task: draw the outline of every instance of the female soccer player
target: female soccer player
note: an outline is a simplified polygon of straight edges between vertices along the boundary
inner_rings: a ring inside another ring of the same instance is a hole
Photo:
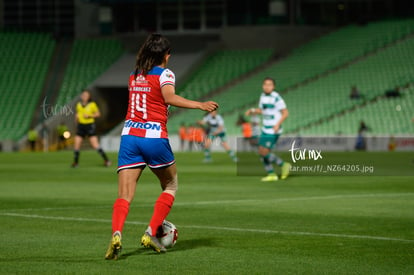
[[[77,103],[76,108],[76,114],[77,130],[74,143],[74,161],[71,166],[74,168],[78,167],[80,151],[83,139],[88,135],[91,146],[101,155],[104,160],[104,165],[108,167],[111,163],[105,153],[100,146],[95,130],[96,129],[95,122],[95,118],[100,117],[100,112],[98,107],[96,103],[92,100],[90,92],[85,90],[80,94],[81,101]]]
[[[175,77],[173,72],[166,68],[170,57],[170,42],[163,36],[159,34],[151,34],[140,48],[137,57],[135,69],[131,74],[129,81],[129,104],[126,117],[126,121],[122,133],[118,161],[118,197],[113,205],[112,226],[112,237],[105,258],[110,259],[118,259],[121,249],[121,237],[123,226],[129,211],[130,204],[134,197],[137,182],[144,168],[148,165],[151,170],[159,179],[162,192],[155,203],[153,214],[148,227],[141,239],[141,243],[144,247],[151,248],[159,253],[166,251],[155,236],[161,227],[162,223],[169,213],[174,201],[177,188],[177,172],[174,157],[169,143],[166,125],[168,117],[168,109],[169,105],[186,108],[200,109],[206,111],[212,111],[218,108],[218,104],[212,101],[200,102],[188,100],[175,94]]]
[[[272,148],[274,147],[282,132],[282,124],[288,116],[288,110],[284,101],[280,95],[275,90],[275,79],[268,77],[266,77],[263,82],[262,88],[263,92],[260,97],[259,108],[255,108],[249,109],[246,113],[246,115],[262,114],[262,132],[259,141],[259,146],[258,150],[266,171],[269,174],[261,180],[264,181],[277,181],[278,177],[274,170],[273,164],[276,164],[281,167],[281,179],[286,179],[289,174],[291,165],[280,158],[271,152]]]
[[[218,114],[216,110],[206,115],[199,123],[201,125],[205,125],[207,129],[206,138],[204,144],[204,156],[205,154],[204,162],[207,163],[212,161],[211,156],[210,147],[211,149],[212,142],[215,138],[219,138],[221,142],[221,146],[225,149],[234,162],[237,162],[237,158],[227,142],[226,135],[226,131],[224,123],[222,116]]]

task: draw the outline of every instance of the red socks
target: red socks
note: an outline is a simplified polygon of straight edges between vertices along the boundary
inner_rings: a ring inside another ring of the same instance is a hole
[[[129,211],[129,207],[130,203],[127,201],[123,199],[117,199],[114,204],[113,206],[112,225],[112,233],[118,231],[122,232],[123,227]]]
[[[154,211],[149,226],[151,229],[151,235],[155,236],[158,228],[162,225],[162,223],[168,215],[173,204],[175,198],[171,194],[163,192],[159,197],[156,202],[154,206]],[[123,227],[129,211],[129,207],[130,203],[123,199],[117,199],[113,205],[112,226],[112,233],[117,231],[122,232]]]
[[[149,226],[151,228],[151,232],[152,236],[155,236],[159,227],[163,224],[162,223],[168,215],[173,204],[175,198],[171,194],[163,192],[159,197],[156,202],[154,206],[154,211]]]

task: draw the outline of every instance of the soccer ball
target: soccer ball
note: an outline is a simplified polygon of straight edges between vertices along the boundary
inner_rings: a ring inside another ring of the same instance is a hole
[[[178,238],[178,232],[176,226],[172,223],[166,220],[164,220],[162,226],[158,231],[157,233],[157,237],[162,245],[167,248],[170,248],[174,246]]]

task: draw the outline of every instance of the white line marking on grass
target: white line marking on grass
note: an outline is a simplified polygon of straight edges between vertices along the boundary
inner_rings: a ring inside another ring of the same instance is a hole
[[[244,204],[257,203],[261,204],[297,201],[327,200],[338,199],[349,199],[366,198],[393,197],[397,197],[414,196],[414,193],[376,193],[372,194],[358,194],[338,195],[322,196],[300,197],[283,198],[267,199],[254,199],[232,200],[220,200],[206,201],[184,202],[175,202],[173,206],[189,206],[223,204]],[[97,209],[111,209],[113,205],[110,204],[106,205],[95,205],[83,206],[65,207],[61,207],[33,208],[11,209],[6,209],[0,210],[0,212],[33,211],[44,211],[67,210]],[[130,208],[147,207],[151,207],[154,205],[149,203],[141,204],[139,202],[134,205]]]
[[[227,227],[209,226],[187,225],[180,225],[177,227],[185,228],[194,229],[228,231],[242,232],[261,233],[271,234],[292,235],[299,236],[330,237],[337,238],[358,239],[371,240],[390,241],[412,243],[414,243],[414,240],[397,238],[379,236],[361,235],[342,234],[330,233],[301,232],[299,231],[283,231],[273,230],[259,229],[243,228]],[[63,221],[95,222],[100,223],[105,223],[110,224],[112,220],[74,217],[50,216],[13,213],[0,213],[3,216],[18,217],[34,219],[54,220]],[[147,222],[131,221],[127,221],[126,224],[143,225],[147,225]]]
[[[303,197],[282,198],[270,199],[257,199],[235,200],[202,201],[196,202],[184,202],[182,203],[178,202],[173,204],[176,205],[184,206],[189,205],[199,205],[220,204],[239,204],[248,203],[246,204],[253,203],[276,203],[281,202],[302,201],[321,200],[342,199],[365,198],[374,197],[372,198],[381,197],[390,197],[409,196],[413,196],[414,193],[377,193],[375,194],[360,194],[338,195],[323,196]]]
[[[10,213],[0,213],[0,215],[5,216],[18,217],[36,219],[52,220],[67,221],[91,222],[102,223],[111,223],[111,221],[106,219],[96,219],[90,218],[72,217],[54,216],[36,215],[30,214]],[[134,224],[141,225],[146,225],[149,223],[139,222],[133,222]]]
[[[258,229],[240,228],[226,227],[204,226],[194,226],[191,225],[187,226],[178,226],[180,227],[198,229],[209,229],[213,230],[232,231],[241,232],[264,233],[274,234],[291,235],[308,236],[327,237],[346,238],[357,239],[364,239],[377,240],[392,241],[405,242],[414,243],[414,240],[395,238],[386,237],[380,236],[358,235],[343,234],[329,233],[302,232],[298,231],[282,231],[274,230]]]
[[[106,204],[108,205],[95,206],[97,205],[83,206],[78,206],[58,207],[54,207],[34,208],[30,208],[10,209],[5,209],[1,210],[2,212],[6,212],[25,211],[50,211],[69,210],[74,210],[93,209],[104,209],[106,208],[110,210],[111,208],[112,210],[112,205],[110,204]]]

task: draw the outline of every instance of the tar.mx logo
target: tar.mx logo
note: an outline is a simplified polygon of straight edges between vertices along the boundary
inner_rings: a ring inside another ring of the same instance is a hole
[[[291,149],[289,149],[293,163],[296,163],[296,161],[308,159],[315,160],[322,159],[322,154],[321,150],[314,149],[310,149],[302,148],[304,149],[299,148],[295,148],[295,140],[294,140],[291,146]]]
[[[74,114],[74,112],[73,108],[69,105],[66,104],[62,106],[58,105],[54,105],[50,104],[47,103],[47,97],[45,97],[40,107],[42,108],[44,118],[46,119],[57,115],[65,116],[69,116]]]

